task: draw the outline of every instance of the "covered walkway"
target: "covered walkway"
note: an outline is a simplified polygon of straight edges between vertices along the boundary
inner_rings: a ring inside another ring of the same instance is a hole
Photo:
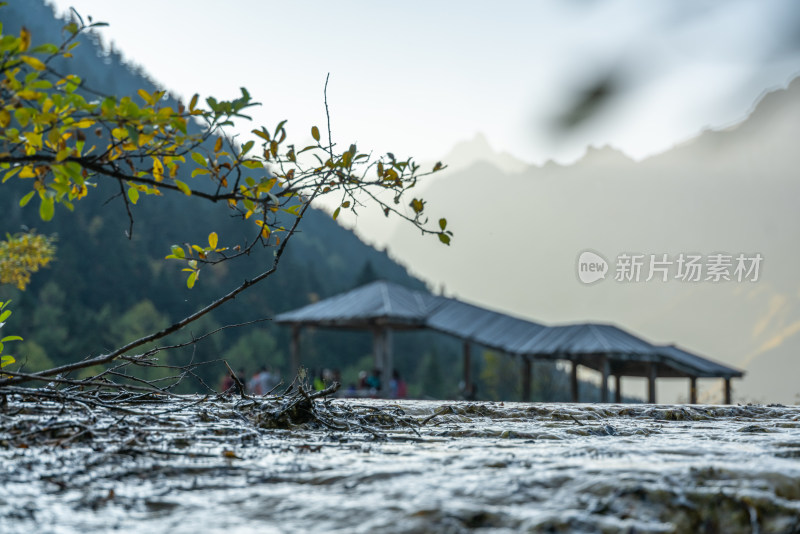
[[[301,364],[300,330],[304,327],[338,328],[371,331],[373,335],[373,353],[376,369],[381,370],[383,384],[388,384],[393,370],[392,330],[429,329],[456,337],[463,341],[463,379],[469,394],[473,383],[470,373],[472,344],[521,358],[522,365],[521,383],[523,400],[529,400],[531,392],[531,364],[533,360],[567,361],[571,363],[571,386],[572,400],[578,403],[578,365],[590,368],[601,374],[601,402],[609,402],[609,380],[613,377],[615,384],[615,402],[622,402],[621,376],[643,377],[648,379],[648,402],[656,403],[656,380],[660,377],[684,377],[689,379],[689,396],[691,404],[697,402],[697,378],[724,378],[725,402],[731,404],[731,378],[741,378],[744,373],[676,347],[654,345],[613,325],[603,324],[584,324],[547,326],[453,299],[413,290],[385,281],[376,281],[335,296],[277,316],[275,321],[292,327],[291,355],[292,369],[295,373]]]

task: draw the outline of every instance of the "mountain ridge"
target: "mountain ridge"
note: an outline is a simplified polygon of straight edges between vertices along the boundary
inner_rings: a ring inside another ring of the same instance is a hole
[[[448,279],[449,290],[463,297],[549,323],[595,320],[617,322],[656,342],[674,342],[732,365],[744,365],[750,373],[738,388],[743,399],[795,402],[796,391],[787,383],[776,389],[769,386],[800,350],[798,298],[800,290],[793,268],[800,262],[800,216],[796,207],[800,186],[796,178],[800,157],[793,145],[800,134],[800,79],[793,79],[786,87],[765,94],[753,107],[752,113],[739,124],[720,130],[707,131],[671,149],[636,162],[611,147],[588,149],[585,156],[571,165],[530,166],[514,176],[492,171],[490,166],[473,166],[430,181],[425,190],[426,199],[444,212],[455,235],[451,248],[440,252],[422,242],[410,247],[407,233],[398,228],[389,241],[391,254],[406,258],[415,273],[436,283]],[[731,284],[622,284],[607,280],[591,287],[581,286],[574,274],[575,257],[584,249],[599,250],[612,260],[621,252],[662,253],[760,253],[765,257],[760,281],[752,286]],[[775,301],[785,302],[775,312]]]

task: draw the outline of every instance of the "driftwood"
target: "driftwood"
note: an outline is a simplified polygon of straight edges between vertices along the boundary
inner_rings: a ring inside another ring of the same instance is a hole
[[[0,447],[73,446],[78,443],[101,444],[116,451],[157,451],[161,454],[181,454],[181,445],[196,440],[217,439],[211,434],[218,433],[227,439],[246,441],[267,432],[307,428],[334,434],[366,434],[373,439],[389,439],[394,435],[408,440],[410,431],[419,437],[418,428],[426,422],[407,416],[399,406],[378,406],[331,398],[341,386],[337,381],[321,391],[314,391],[298,376],[282,393],[248,397],[239,386],[235,395],[212,392],[205,395],[175,395],[166,388],[157,387],[145,381],[127,385],[102,376],[83,380],[56,378],[44,387],[35,389],[12,386],[3,387],[4,404],[0,408]],[[176,421],[187,427],[177,432]],[[176,431],[181,438],[175,441]],[[151,445],[142,448],[143,442]]]

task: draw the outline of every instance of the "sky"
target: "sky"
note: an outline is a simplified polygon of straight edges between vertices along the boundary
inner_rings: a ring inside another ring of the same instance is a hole
[[[482,132],[495,150],[508,152],[523,161],[540,164],[551,159],[565,164],[579,158],[589,145],[610,145],[637,159],[661,152],[707,128],[723,128],[744,118],[763,91],[785,86],[800,70],[800,43],[795,37],[800,21],[800,5],[793,0],[663,1],[560,0],[527,2],[430,1],[376,2],[372,1],[302,2],[182,0],[161,1],[51,0],[60,14],[73,7],[81,14],[110,24],[101,34],[131,61],[143,66],[154,79],[175,94],[236,98],[242,85],[263,105],[254,113],[255,125],[273,125],[286,118],[297,143],[309,137],[310,126],[325,124],[323,89],[329,72],[328,98],[334,140],[345,146],[356,141],[361,149],[430,161],[440,159],[455,144]],[[563,120],[577,108],[589,110],[571,122]]]

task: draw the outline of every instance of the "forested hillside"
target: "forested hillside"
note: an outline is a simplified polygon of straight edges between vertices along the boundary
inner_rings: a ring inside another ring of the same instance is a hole
[[[184,202],[180,197],[144,198],[132,208],[133,234],[127,239],[130,223],[119,189],[99,190],[77,202],[74,213],[59,207],[52,221],[42,223],[34,202],[22,209],[19,204],[26,184],[4,183],[0,206],[0,230],[2,234],[19,232],[23,228],[34,228],[42,234],[57,234],[57,257],[52,266],[35,275],[29,288],[22,293],[8,285],[0,286],[0,295],[15,302],[14,329],[27,340],[14,351],[31,371],[106,351],[188,314],[259,271],[272,259],[272,250],[255,250],[250,258],[204,270],[201,281],[190,291],[177,267],[164,259],[172,244],[188,239],[202,243],[211,230],[218,232],[222,243],[239,243],[252,236],[241,235],[244,230],[225,206]],[[348,230],[339,227],[327,213],[316,211],[307,214],[276,275],[267,283],[249,292],[190,328],[196,336],[222,325],[272,317],[278,313],[350,288],[372,277],[383,277],[418,289],[424,286],[384,253],[366,246]],[[255,326],[223,331],[193,349],[168,354],[174,363],[223,357],[249,372],[264,362],[286,369],[286,331],[266,321]],[[140,87],[150,92],[158,89],[141,68],[128,64],[101,35],[94,34],[78,47],[73,58],[55,65],[55,69],[80,75],[88,91],[119,95],[134,95]],[[349,367],[370,352],[370,339],[366,336],[314,333],[304,340],[304,364]],[[13,2],[1,10],[4,33],[18,33],[23,25],[31,32],[33,44],[61,41],[63,23],[42,0]],[[200,373],[214,384],[223,367],[217,366]],[[407,363],[409,373],[415,364],[413,356]]]

